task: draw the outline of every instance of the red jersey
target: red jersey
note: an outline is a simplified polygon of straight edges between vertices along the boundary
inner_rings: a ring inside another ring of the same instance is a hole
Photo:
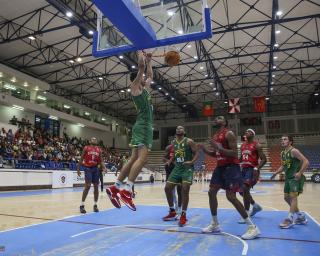
[[[99,146],[93,146],[89,145],[84,147],[84,153],[82,165],[86,167],[94,167],[98,165],[101,161],[100,154],[101,154],[101,150]]]
[[[242,160],[241,163],[242,167],[257,167],[258,165],[258,161],[259,157],[258,152],[256,146],[259,143],[256,141],[251,142],[253,143],[244,142],[241,146],[241,156]]]
[[[239,164],[239,161],[237,157],[233,157],[225,156],[224,154],[220,152],[216,152],[217,164],[218,167],[225,166],[231,164]],[[221,146],[226,149],[230,149],[226,137],[226,133],[229,132],[229,129],[225,128],[223,130],[217,133],[213,136],[213,140]]]
[[[173,159],[174,157],[174,145],[170,145],[169,154],[169,159]]]

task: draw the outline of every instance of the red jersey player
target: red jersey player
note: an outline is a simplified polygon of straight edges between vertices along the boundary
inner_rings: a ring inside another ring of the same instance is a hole
[[[85,177],[85,185],[82,196],[82,201],[80,207],[80,212],[85,214],[86,212],[84,205],[85,200],[90,189],[92,183],[94,187],[94,204],[93,208],[94,212],[99,212],[97,204],[99,193],[98,184],[99,186],[99,172],[98,165],[100,164],[103,170],[103,171],[107,171],[103,160],[101,147],[97,146],[97,140],[94,136],[90,140],[90,145],[84,146],[83,152],[81,158],[77,167],[77,172],[78,176],[81,176],[80,170],[80,166],[83,166]]]
[[[262,146],[258,142],[254,140],[255,133],[253,129],[248,129],[245,134],[246,140],[241,146],[241,161],[243,182],[244,182],[242,193],[244,205],[246,210],[250,216],[254,216],[258,212],[262,210],[261,206],[256,203],[253,199],[250,193],[250,189],[256,184],[259,178],[260,173],[260,169],[265,165],[266,161],[266,157],[262,150]],[[249,212],[250,204],[253,206],[252,210],[253,211]],[[244,223],[244,219],[240,219],[238,223]],[[258,162],[260,158],[260,163]]]
[[[254,225],[247,213],[242,203],[236,198],[236,192],[239,192],[243,183],[239,164],[237,148],[237,140],[235,134],[227,128],[227,120],[222,116],[217,116],[214,121],[214,126],[218,128],[218,130],[210,142],[212,149],[207,149],[203,144],[198,146],[203,149],[205,153],[217,158],[217,167],[213,172],[210,184],[209,193],[208,191],[210,208],[212,216],[212,223],[201,231],[205,233],[211,233],[220,232],[217,216],[218,201],[217,200],[217,194],[220,188],[225,189],[227,199],[237,210],[248,226],[247,232],[241,236],[244,239],[255,239],[260,233],[258,227]]]

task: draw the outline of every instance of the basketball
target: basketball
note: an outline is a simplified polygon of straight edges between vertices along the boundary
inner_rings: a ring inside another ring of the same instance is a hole
[[[170,51],[165,54],[165,63],[170,66],[175,66],[179,64],[180,60],[180,56],[178,52],[174,51]]]

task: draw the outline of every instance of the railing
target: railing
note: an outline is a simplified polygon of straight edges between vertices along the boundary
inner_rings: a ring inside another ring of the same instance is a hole
[[[14,169],[31,169],[50,170],[68,170],[75,171],[77,168],[78,163],[76,162],[55,161],[37,160],[20,159],[8,158],[4,158],[3,160],[8,161],[13,163],[7,167]],[[114,165],[115,167],[115,164],[113,163],[105,162],[106,168],[111,170]],[[82,165],[80,168],[81,172],[82,170],[83,172],[84,168]]]

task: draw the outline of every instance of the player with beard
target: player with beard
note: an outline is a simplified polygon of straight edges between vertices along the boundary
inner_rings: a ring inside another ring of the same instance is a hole
[[[247,213],[242,203],[236,198],[236,193],[239,192],[242,186],[242,177],[238,159],[237,146],[237,140],[235,134],[227,128],[227,120],[222,116],[215,117],[214,124],[218,129],[218,130],[210,142],[212,149],[208,149],[202,143],[198,146],[203,149],[206,154],[217,158],[217,166],[212,175],[208,194],[209,196],[209,203],[212,216],[212,221],[210,225],[202,230],[205,233],[215,233],[220,232],[219,224],[217,216],[218,201],[217,200],[217,193],[221,188],[226,190],[226,196],[228,200],[237,210],[248,226],[247,232],[241,236],[244,239],[255,239],[260,233],[258,227],[254,225]]]
[[[179,221],[179,226],[184,226],[187,221],[186,214],[189,201],[189,196],[190,186],[192,185],[193,177],[193,163],[197,160],[198,154],[197,147],[193,140],[189,138],[185,137],[185,131],[183,126],[178,126],[176,129],[176,137],[173,142],[174,150],[174,158],[175,166],[170,175],[167,182],[165,187],[165,191],[169,207],[169,214],[163,218],[164,221],[175,220],[177,214],[174,207],[173,198],[173,192],[176,185],[181,185],[182,208],[182,212]]]

